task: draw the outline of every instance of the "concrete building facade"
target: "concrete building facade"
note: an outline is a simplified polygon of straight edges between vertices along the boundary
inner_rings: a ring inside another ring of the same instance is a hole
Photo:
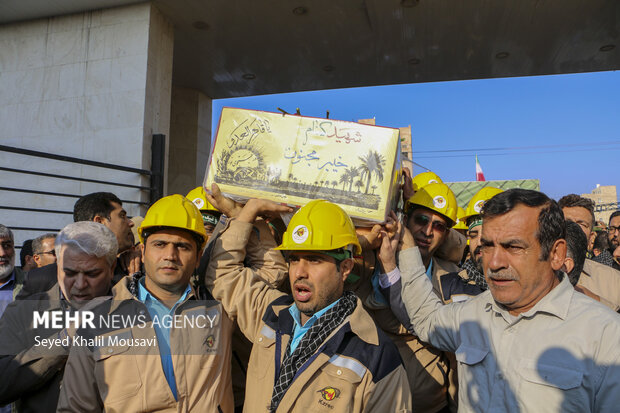
[[[607,225],[608,225],[610,216],[614,211],[618,210],[618,201],[616,187],[615,185],[603,185],[597,184],[596,188],[592,190],[590,194],[583,194],[580,196],[593,200],[595,203],[595,217],[597,221],[601,221]]]

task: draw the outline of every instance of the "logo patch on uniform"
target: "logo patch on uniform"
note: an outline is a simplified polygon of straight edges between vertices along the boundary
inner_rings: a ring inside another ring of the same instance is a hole
[[[326,387],[318,391],[321,395],[323,399],[327,401],[331,401],[337,398],[340,394],[340,390],[336,388],[330,387]]]
[[[199,210],[203,208],[204,204],[205,204],[203,199],[199,198],[195,198],[192,202],[194,203]]]
[[[475,212],[480,213],[485,203],[485,201],[483,200],[479,200],[474,206],[474,208]]]
[[[439,195],[433,198],[433,204],[436,208],[441,209],[443,209],[446,205],[446,199],[442,196]]]
[[[213,347],[215,343],[215,339],[214,335],[210,335],[206,338],[205,342],[206,344],[209,348],[213,348]]]
[[[305,225],[297,225],[299,226],[295,227],[292,233],[292,238],[295,243],[300,244],[304,242],[308,239],[309,235],[309,231]]]

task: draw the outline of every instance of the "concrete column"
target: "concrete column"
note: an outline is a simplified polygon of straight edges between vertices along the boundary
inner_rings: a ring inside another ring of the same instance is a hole
[[[160,12],[149,3],[0,26],[0,144],[149,170],[151,160],[150,145],[153,132],[169,135],[173,37],[173,27]],[[138,185],[148,184],[148,180],[137,174],[0,152],[0,164],[7,167]],[[149,201],[149,192],[136,189],[0,171],[1,186],[81,195],[97,191],[114,191],[122,200]],[[0,191],[0,205],[71,211],[76,198]],[[0,222],[12,227],[61,228],[72,220],[71,215],[0,210]],[[41,234],[33,231],[16,231],[17,243]],[[144,214],[146,208],[130,203],[124,203],[130,215]]]
[[[201,92],[191,89],[173,87],[170,129],[168,181],[168,193],[175,193],[186,194],[190,190],[202,184],[211,148],[211,99]]]

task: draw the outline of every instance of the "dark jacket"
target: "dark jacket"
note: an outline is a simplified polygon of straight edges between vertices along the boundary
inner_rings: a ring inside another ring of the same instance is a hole
[[[464,269],[459,272],[452,272],[443,274],[438,277],[441,294],[440,298],[446,304],[453,302],[465,301],[484,292],[473,280],[469,279],[468,272]]]
[[[25,283],[15,298],[17,300],[21,300],[28,299],[34,294],[48,291],[54,285],[57,283],[57,263],[53,263],[45,266],[33,269],[26,274]],[[114,285],[128,274],[125,272],[117,259],[112,282],[112,285]]]
[[[0,396],[0,406],[16,401],[16,408],[21,412],[55,412],[67,353],[61,351],[57,348],[50,351],[41,346],[36,346],[35,336],[42,338],[57,338],[58,331],[40,328],[35,331],[32,327],[33,311],[65,310],[70,308],[67,301],[61,299],[60,287],[56,284],[47,292],[34,294],[28,301],[14,301],[6,309],[0,321]]]

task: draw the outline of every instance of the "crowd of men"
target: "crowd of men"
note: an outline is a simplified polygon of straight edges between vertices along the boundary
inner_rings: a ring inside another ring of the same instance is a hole
[[[161,198],[142,217],[128,217],[119,198],[106,191],[85,195],[74,204],[74,221],[57,234],[49,233],[25,242],[20,251],[21,267],[17,265],[13,231],[0,223],[0,412],[155,412],[451,412],[528,411],[613,412],[620,407],[620,211],[614,212],[608,223],[596,223],[593,202],[572,193],[555,201],[538,191],[484,187],[461,209],[451,189],[430,171],[413,177],[405,167],[401,202],[383,224],[358,228],[340,205],[316,199],[297,209],[262,199],[250,199],[244,205],[224,196],[216,186]],[[201,325],[176,324],[176,320],[208,320]],[[62,313],[66,321],[42,325],[42,320],[53,320]],[[95,326],[77,322],[89,317],[100,322]],[[101,323],[110,319],[134,321],[119,323]]]

